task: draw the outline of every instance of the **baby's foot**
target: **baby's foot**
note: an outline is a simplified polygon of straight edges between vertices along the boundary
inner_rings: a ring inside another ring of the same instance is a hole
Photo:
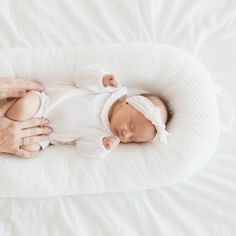
[[[105,147],[107,150],[111,150],[115,148],[120,142],[120,139],[116,136],[108,136],[103,138],[103,143]]]
[[[36,112],[37,112],[40,105],[40,101],[38,93],[37,95],[34,91],[28,91],[25,96],[21,98],[17,99],[13,106],[9,109],[5,115],[8,118],[12,120],[19,121],[24,121],[29,119],[33,117]]]

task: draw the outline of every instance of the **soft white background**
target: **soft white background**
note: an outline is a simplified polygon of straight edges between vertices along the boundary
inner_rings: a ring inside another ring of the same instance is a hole
[[[18,47],[67,46],[81,44],[141,42],[159,42],[171,44],[181,48],[195,56],[205,64],[215,80],[221,85],[230,97],[234,107],[236,107],[236,0],[152,0],[113,0],[101,1],[89,0],[85,1],[73,0],[0,0],[0,48]],[[83,195],[77,196],[34,199],[0,199],[0,235],[8,236],[37,235],[49,236],[74,235],[119,235],[132,236],[140,235],[187,236],[208,235],[221,236],[236,235],[236,133],[236,127],[235,122],[230,128],[229,106],[224,104],[224,97],[219,97],[221,104],[221,114],[222,118],[230,130],[222,134],[217,152],[207,166],[186,182],[170,187],[130,193]]]

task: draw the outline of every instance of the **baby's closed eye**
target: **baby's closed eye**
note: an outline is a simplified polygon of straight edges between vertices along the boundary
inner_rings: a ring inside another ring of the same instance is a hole
[[[135,126],[133,120],[130,120],[129,124],[129,128],[131,132],[134,132],[135,130]],[[132,142],[136,142],[137,140],[135,136],[133,134],[130,138],[131,143]]]
[[[129,125],[128,124],[130,131],[133,131],[133,124],[132,120],[130,120]]]

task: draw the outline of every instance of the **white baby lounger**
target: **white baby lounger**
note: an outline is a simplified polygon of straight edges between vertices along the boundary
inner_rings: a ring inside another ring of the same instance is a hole
[[[4,49],[0,51],[0,77],[25,78],[39,81],[45,86],[73,86],[73,79],[79,70],[90,64],[97,64],[116,75],[120,80],[122,85],[127,86],[129,91],[134,88],[161,95],[167,99],[174,114],[168,126],[168,130],[172,135],[168,137],[167,144],[160,143],[132,144],[122,144],[104,159],[96,159],[86,158],[78,154],[74,146],[70,145],[56,146],[50,146],[42,152],[35,158],[27,160],[21,160],[5,154],[1,154],[0,163],[0,197],[35,197],[104,192],[121,192],[169,185],[184,180],[206,164],[215,151],[219,139],[220,125],[214,84],[209,74],[203,65],[193,57],[171,46],[160,44],[139,44],[125,45],[110,44],[106,45],[89,45],[67,48]]]

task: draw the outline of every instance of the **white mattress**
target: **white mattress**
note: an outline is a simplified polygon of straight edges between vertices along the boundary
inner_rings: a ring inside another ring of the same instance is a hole
[[[185,50],[198,58],[206,65],[216,82],[220,83],[232,100],[234,107],[236,107],[236,66],[236,2],[232,0],[223,0],[219,1],[205,0],[154,1],[149,0],[145,1],[126,0],[120,1],[91,1],[63,0],[39,1],[35,0],[27,1],[2,0],[0,10],[0,23],[1,27],[0,42],[0,48],[16,47],[63,46],[112,42],[118,43],[133,42],[159,42],[171,44]],[[236,234],[236,147],[236,124],[234,123],[227,133],[222,133],[220,142],[217,152],[207,166],[186,182],[174,186],[146,191],[128,193],[83,195],[52,198],[26,199],[0,199],[0,235],[8,236],[37,235],[49,236],[74,235],[126,235],[130,236],[137,235],[188,235],[222,235],[227,236]],[[222,118],[227,123],[227,108]],[[224,103],[221,108],[225,108]]]

